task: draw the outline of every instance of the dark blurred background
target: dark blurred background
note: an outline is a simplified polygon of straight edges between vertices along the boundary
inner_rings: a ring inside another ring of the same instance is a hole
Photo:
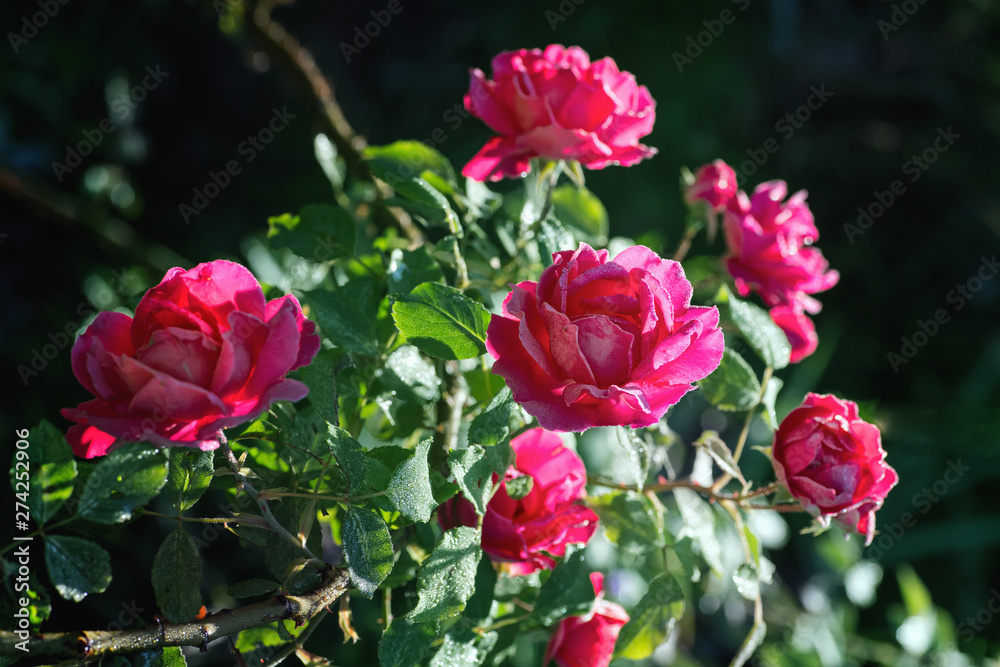
[[[655,130],[645,140],[659,155],[633,168],[587,172],[587,183],[609,210],[612,235],[639,237],[663,254],[674,251],[685,215],[677,187],[679,170],[722,157],[738,169],[744,189],[777,177],[806,190],[822,236],[818,244],[841,277],[817,318],[820,352],[785,372],[785,413],[809,390],[834,393],[861,402],[883,429],[887,457],[902,479],[877,517],[885,528],[908,512],[916,517],[875,559],[886,571],[877,602],[860,615],[859,629],[877,640],[894,643],[892,616],[901,599],[893,573],[907,561],[956,624],[982,610],[1000,581],[1000,513],[996,512],[1000,460],[1000,269],[993,262],[1000,248],[1000,161],[996,160],[1000,113],[1000,8],[993,0],[844,1],[749,0],[691,3],[579,0],[512,0],[502,3],[400,1],[403,10],[365,44],[355,37],[387,3],[301,0],[273,14],[317,59],[353,127],[373,145],[403,138],[427,140],[461,167],[491,135],[480,121],[457,114],[470,66],[486,69],[497,51],[557,43],[581,45],[594,59],[608,55],[650,89],[658,104]],[[318,111],[230,19],[227,0],[199,3],[163,0],[6,0],[0,8],[0,297],[4,451],[12,451],[12,431],[48,419],[65,428],[57,411],[87,398],[70,371],[71,336],[93,311],[131,304],[169,268],[224,257],[245,260],[265,231],[267,217],[333,199],[329,182],[313,156]],[[792,590],[821,571],[812,537],[798,538],[773,557]],[[180,210],[233,159],[242,170],[189,222]],[[292,116],[262,151],[243,143],[285,110]],[[151,535],[147,552],[133,531],[137,569],[147,568],[161,536]],[[68,603],[57,603],[52,629],[75,616]],[[94,614],[112,620],[116,604],[93,602]],[[722,252],[701,236],[691,254]],[[973,639],[1000,635],[1000,617]],[[970,468],[941,482],[950,463]],[[94,146],[76,159],[68,151],[82,143]],[[132,594],[152,607],[150,590]]]

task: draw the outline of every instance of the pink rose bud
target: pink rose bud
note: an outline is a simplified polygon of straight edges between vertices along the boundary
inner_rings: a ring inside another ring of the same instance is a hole
[[[737,180],[735,171],[720,158],[710,163],[702,166],[695,176],[695,181],[686,189],[685,196],[689,205],[699,200],[706,201],[713,211],[722,211],[737,193]]]
[[[548,645],[542,665],[548,665],[553,659],[558,667],[608,667],[612,657],[617,639],[621,629],[630,619],[624,608],[617,604],[603,600],[603,574],[594,572],[590,575],[597,597],[594,606],[587,615],[570,617],[560,621]]]
[[[760,184],[749,198],[742,190],[729,202],[725,218],[726,241],[729,248],[726,264],[740,294],[745,297],[752,290],[757,292],[769,307],[798,304],[806,312],[817,313],[822,304],[807,295],[827,290],[839,281],[838,271],[828,269],[828,263],[819,249],[809,246],[820,236],[806,201],[806,191],[799,191],[783,202],[788,188],[784,181],[777,180]]]
[[[772,449],[773,464],[778,481],[811,513],[826,527],[832,518],[845,529],[865,536],[865,545],[871,544],[875,531],[875,511],[881,507],[886,496],[899,480],[896,472],[886,463],[878,427],[859,419],[857,403],[827,395],[809,393],[802,404],[784,419],[776,432]]]
[[[812,320],[797,306],[780,306],[770,309],[770,317],[782,330],[788,339],[791,346],[790,363],[797,363],[814,352],[818,345],[818,338]]]
[[[699,380],[709,375],[721,362],[724,344],[717,308],[691,306],[692,287],[678,262],[662,259],[646,247],[633,245],[609,261],[607,252],[582,243],[578,250],[553,253],[553,264],[543,271],[538,282],[527,281],[517,284],[504,300],[502,314],[493,316],[487,332],[487,348],[496,359],[492,372],[505,378],[514,398],[544,428],[556,431],[583,431],[590,427],[611,425],[648,426],[657,422]]]
[[[292,370],[309,364],[321,345],[313,323],[304,317],[296,297],[289,295],[266,302],[261,287],[246,267],[221,259],[188,269],[172,268],[158,285],[147,292],[137,306],[134,318],[115,312],[103,311],[76,341],[72,351],[72,368],[79,382],[97,398],[61,411],[64,417],[77,423],[66,435],[76,455],[88,458],[104,455],[115,443],[144,440],[158,446],[188,446],[208,450],[216,448],[218,431],[256,418],[278,400],[298,401],[309,393],[304,384],[284,377]]]
[[[514,500],[508,494],[504,480],[488,504],[482,527],[482,547],[492,560],[510,564],[509,569],[515,574],[525,574],[555,567],[554,557],[563,557],[568,544],[585,544],[596,530],[598,518],[594,512],[579,502],[584,496],[587,476],[583,462],[576,453],[565,447],[559,435],[536,427],[511,440],[516,462],[507,473],[505,480],[526,475],[532,478],[531,490],[522,499]],[[455,496],[439,508],[439,523],[446,529],[461,525],[477,526],[477,517],[471,503],[462,496]]]
[[[470,88],[464,99],[465,108],[501,136],[491,139],[463,169],[463,175],[480,181],[523,176],[529,172],[529,159],[537,156],[551,160],[576,160],[589,169],[600,169],[609,165],[630,166],[655,154],[656,150],[639,143],[639,139],[651,132],[655,118],[655,103],[645,86],[638,86],[632,74],[620,71],[611,57],[591,63],[588,54],[580,48],[551,45],[544,50],[528,49],[499,53],[492,61],[492,79],[488,79],[480,69],[470,69]]]

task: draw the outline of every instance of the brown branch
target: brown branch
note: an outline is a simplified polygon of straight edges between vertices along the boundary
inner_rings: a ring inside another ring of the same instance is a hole
[[[289,619],[300,625],[307,622],[349,590],[349,574],[332,568],[331,575],[324,584],[308,595],[298,596],[277,595],[267,600],[231,610],[223,610],[189,623],[160,623],[133,630],[68,632],[37,634],[27,639],[28,654],[24,654],[14,646],[21,640],[14,632],[0,630],[0,655],[65,658],[74,657],[88,661],[108,655],[130,653],[175,646],[203,646],[216,639],[279,620]]]
[[[305,96],[313,100],[320,111],[319,118],[324,130],[344,160],[348,169],[356,178],[374,184],[380,198],[385,198],[392,193],[377,181],[361,153],[366,144],[364,138],[358,135],[350,124],[335,97],[332,84],[319,68],[314,58],[283,26],[270,16],[271,2],[245,4],[244,22],[248,33],[264,50],[272,60],[282,66]],[[397,227],[415,244],[422,242],[422,234],[407,214],[399,209],[390,207],[385,209],[393,225]]]

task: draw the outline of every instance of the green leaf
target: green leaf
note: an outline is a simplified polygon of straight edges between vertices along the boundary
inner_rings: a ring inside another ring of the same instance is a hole
[[[552,254],[568,248],[574,247],[577,243],[574,237],[559,220],[550,216],[540,222],[535,238],[538,248],[539,256],[546,267],[552,263]]]
[[[344,550],[352,583],[363,594],[371,600],[375,591],[393,569],[394,557],[390,534],[384,521],[375,512],[350,505],[346,507],[346,515],[343,521],[341,532]]]
[[[468,601],[464,613],[463,621],[476,625],[484,625],[492,617],[493,609],[494,595],[498,579],[497,573],[489,557],[481,559],[478,565],[475,581],[475,592]]]
[[[778,394],[783,385],[783,381],[779,378],[775,377],[771,377],[764,391],[762,402],[764,409],[762,416],[764,420],[772,430],[777,430],[779,424],[776,413],[775,406]]]
[[[329,429],[328,443],[338,465],[348,478],[349,494],[359,495],[362,490],[365,481],[367,457],[361,444],[346,431],[338,427],[331,425]]]
[[[732,453],[716,431],[705,431],[694,443],[696,447],[706,452],[715,462],[723,472],[737,479],[746,487],[747,483],[742,474],[737,463],[733,458]]]
[[[462,526],[446,531],[435,549],[422,563],[418,576],[417,588],[419,597],[417,605],[407,616],[410,621],[425,623],[439,622],[459,615],[474,592],[477,566],[482,555],[479,530]]]
[[[697,383],[703,392],[707,400],[721,410],[730,411],[739,411],[751,409],[757,404],[760,392],[760,384],[752,368],[738,353],[727,347],[719,367],[710,375]]]
[[[197,614],[202,604],[201,588],[202,576],[202,560],[194,541],[180,524],[166,539],[160,547],[154,559],[151,577],[151,581],[160,611],[171,622],[180,623],[189,621]]]
[[[505,486],[508,496],[513,500],[520,500],[526,497],[531,491],[533,487],[534,478],[529,475],[522,476],[513,478],[507,481]]]
[[[122,667],[126,665],[130,667],[186,667],[186,661],[180,647],[166,647],[168,648],[145,651],[125,656],[116,656],[112,667],[119,667],[119,660]]]
[[[653,448],[646,444],[637,434],[634,429],[626,427],[616,427],[615,431],[618,443],[624,451],[631,474],[636,484],[640,489],[645,485],[651,463]]]
[[[452,209],[446,197],[423,178],[415,175],[408,175],[409,169],[402,168],[400,165],[380,160],[368,160],[367,162],[376,176],[391,186],[401,198],[395,197],[385,200],[383,204],[400,206],[431,222],[446,226],[457,235],[461,235],[461,227],[457,216]]]
[[[386,275],[388,288],[391,293],[408,293],[421,283],[428,282],[443,282],[444,274],[439,264],[430,254],[424,244],[413,250],[393,249]]]
[[[486,446],[500,444],[508,438],[510,431],[510,418],[517,405],[513,400],[511,390],[505,386],[495,395],[491,401],[473,420],[470,426],[468,438],[470,442]]]
[[[92,541],[78,537],[57,535],[45,537],[45,560],[50,579],[62,597],[80,603],[89,593],[100,593],[106,590],[112,579],[109,554],[101,547]]]
[[[332,350],[325,350],[317,354],[311,363],[299,371],[301,379],[309,389],[308,399],[318,414],[328,423],[334,426],[339,426],[338,409],[338,399],[336,381],[336,352]]]
[[[431,624],[413,622],[405,617],[395,619],[383,635],[379,648],[379,667],[412,667],[423,663],[423,656],[431,647],[437,636],[436,628]]]
[[[458,485],[466,499],[472,503],[478,515],[484,516],[486,506],[493,492],[492,477],[494,470],[486,456],[485,449],[479,445],[471,444],[468,448],[451,451],[448,457],[448,463]]]
[[[231,597],[238,598],[248,598],[269,595],[281,589],[281,585],[273,581],[258,578],[254,578],[234,584],[228,588],[228,593]]]
[[[435,401],[439,398],[441,381],[437,375],[433,364],[412,345],[402,345],[387,358],[381,372],[378,376],[381,384],[388,390],[394,392],[397,400],[422,404]]]
[[[112,451],[99,462],[86,482],[77,510],[78,517],[101,523],[110,524],[123,522],[131,518],[133,511],[155,497],[167,481],[169,466],[166,452],[152,448],[141,442]]]
[[[414,454],[395,469],[386,490],[386,496],[395,508],[405,516],[417,522],[427,522],[437,505],[434,499],[430,479],[427,458],[432,439],[428,438],[417,445]]]
[[[465,359],[478,357],[486,352],[485,340],[490,314],[481,304],[466,296],[460,290],[438,283],[424,282],[407,295],[395,295],[392,312],[397,328],[409,341],[429,356],[446,359]]]
[[[785,334],[765,310],[749,302],[738,299],[730,292],[727,286],[723,285],[717,298],[717,302],[727,304],[731,319],[748,343],[766,364],[776,370],[788,366],[791,347]]]
[[[11,486],[17,494],[28,488],[28,507],[31,515],[39,525],[43,525],[56,514],[65,501],[72,495],[77,472],[77,467],[73,453],[62,432],[45,420],[29,431],[27,451],[17,448],[17,452],[26,451],[24,468],[19,466],[16,452],[11,467]],[[30,471],[30,479],[23,479],[25,471]]]
[[[717,575],[722,576],[724,569],[721,558],[721,547],[715,535],[715,524],[713,510],[708,504],[697,492],[686,489],[674,489],[674,496],[684,524],[684,528],[676,537],[681,538],[688,534],[699,547],[703,558]]]
[[[362,153],[363,157],[370,160],[376,160],[397,166],[399,174],[403,176],[422,176],[425,171],[430,171],[437,174],[449,182],[456,183],[456,177],[453,167],[447,158],[437,150],[419,141],[404,140],[383,146],[367,146]]]
[[[601,523],[609,540],[625,551],[635,554],[643,554],[663,548],[666,540],[662,520],[651,500],[643,494],[627,491],[613,491],[589,499],[589,505],[600,517]]]
[[[378,310],[373,279],[359,278],[350,281],[332,291],[328,290],[316,290],[305,295],[305,301],[310,307],[323,335],[336,345],[352,353],[374,357],[378,352],[378,338],[375,326],[375,317]]]
[[[356,234],[355,224],[349,212],[342,208],[325,204],[315,204],[302,207],[298,216],[286,214],[268,219],[269,229],[267,236],[272,247],[277,249],[286,248],[301,257],[319,262],[353,254]]]
[[[683,615],[684,599],[683,591],[678,581],[671,574],[663,574],[651,581],[649,588],[635,609],[630,612],[630,621],[622,628],[615,646],[614,657],[632,660],[643,660],[651,656],[658,646],[663,643],[676,621]]]
[[[214,469],[214,451],[202,451],[185,447],[175,447],[168,450],[169,466],[169,472],[165,488],[169,499],[179,513],[183,513],[194,505],[207,490],[212,480]]]
[[[495,645],[498,638],[498,632],[490,632],[483,635],[478,634],[469,629],[454,628],[445,635],[441,646],[430,663],[430,667],[477,667],[482,664],[486,657]]]
[[[593,604],[596,596],[590,577],[590,571],[585,562],[584,548],[577,548],[568,554],[552,573],[542,586],[532,614],[542,624],[548,626],[567,616],[586,614]]]
[[[608,214],[601,201],[589,190],[570,185],[565,185],[555,188],[552,197],[553,212],[556,218],[565,224],[583,233],[582,238],[598,245],[606,245],[608,233]]]

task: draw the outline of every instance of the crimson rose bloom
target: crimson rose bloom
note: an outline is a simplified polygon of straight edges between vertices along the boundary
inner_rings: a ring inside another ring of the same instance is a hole
[[[735,171],[720,158],[711,163],[703,165],[696,174],[694,183],[686,188],[685,197],[689,204],[699,200],[705,200],[714,211],[721,211],[736,194],[738,185]]]
[[[809,393],[802,404],[786,417],[775,434],[772,451],[773,463],[777,479],[811,513],[825,526],[832,519],[849,531],[855,531],[865,536],[865,545],[871,544],[875,530],[875,511],[882,506],[885,497],[898,480],[896,472],[885,462],[879,428],[860,419],[856,403],[829,395]]]
[[[632,165],[655,154],[656,150],[638,143],[640,138],[650,133],[655,119],[655,103],[645,86],[637,86],[633,74],[621,72],[610,57],[591,63],[588,54],[580,48],[554,44],[544,50],[528,49],[499,53],[492,61],[493,79],[488,79],[480,69],[470,69],[470,88],[464,99],[465,108],[500,135],[490,140],[463,169],[463,175],[480,181],[522,176],[529,171],[529,161],[533,156],[556,160],[576,160],[589,169],[600,169],[609,165]]]
[[[771,309],[769,313],[772,319],[782,330],[788,339],[791,346],[790,363],[797,363],[814,352],[818,346],[818,338],[812,321],[802,310],[800,306],[779,306]]]
[[[219,259],[190,269],[174,268],[167,272],[160,284],[146,292],[136,309],[134,318],[115,312],[103,311],[76,341],[72,351],[72,370],[83,386],[97,398],[61,413],[76,424],[66,434],[75,454],[87,458],[104,455],[116,442],[145,441],[160,446],[184,445],[207,450],[216,448],[218,431],[256,418],[278,400],[300,401],[309,392],[301,382],[284,378],[288,372],[310,363],[321,345],[313,323],[304,317],[296,297],[289,295],[266,302],[261,287],[245,266]]]
[[[625,425],[640,427],[656,423],[693,385],[718,367],[725,346],[716,307],[691,307],[692,287],[678,262],[662,259],[643,245],[628,248],[609,261],[607,252],[582,243],[578,250],[553,253],[553,264],[543,271],[538,282],[526,281],[516,285],[503,302],[503,314],[493,316],[487,332],[487,347],[496,360],[492,372],[505,378],[515,400],[546,429],[557,431],[582,431],[594,426]]]
[[[527,475],[533,478],[532,489],[523,499],[512,500],[506,490],[506,480],[502,483],[488,504],[482,527],[482,547],[493,561],[510,563],[509,568],[514,574],[525,574],[556,566],[552,556],[563,557],[568,544],[582,544],[588,541],[596,529],[598,518],[594,512],[578,502],[585,494],[586,472],[583,462],[576,453],[565,447],[559,435],[536,428],[510,440],[516,457],[515,463],[507,472],[505,480]],[[446,529],[460,525],[477,526],[477,516],[471,502],[457,495],[441,506],[438,516],[440,524]]]
[[[808,313],[818,313],[822,304],[808,295],[831,288],[839,281],[838,271],[828,269],[828,263],[819,249],[810,246],[819,236],[811,211],[805,201],[807,194],[803,189],[784,201],[788,187],[784,181],[777,180],[760,184],[749,198],[742,190],[729,202],[725,218],[726,237],[729,250],[726,263],[741,296],[747,296],[751,290],[758,292],[768,307],[796,305]]]
[[[543,662],[543,666],[554,660],[558,667],[607,667],[610,662],[620,630],[631,619],[621,605],[603,600],[603,574],[594,572],[590,576],[597,597],[594,606],[587,615],[570,617],[561,621],[549,643]]]

